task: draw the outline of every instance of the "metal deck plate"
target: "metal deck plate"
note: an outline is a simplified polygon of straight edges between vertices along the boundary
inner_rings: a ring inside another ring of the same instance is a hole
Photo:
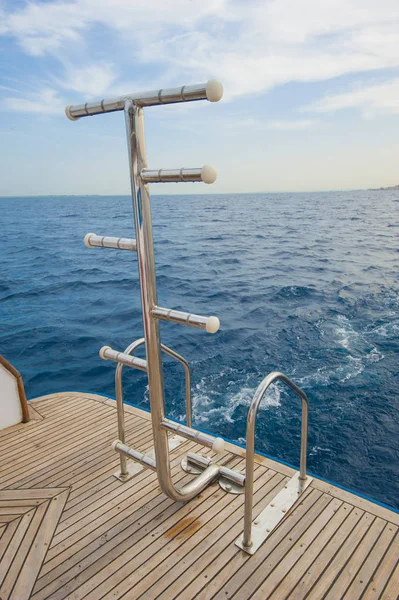
[[[127,465],[128,473],[125,477],[121,475],[120,471],[114,473],[114,477],[124,482],[129,480],[144,469],[143,465],[137,462],[130,460]],[[184,442],[188,440],[178,435],[174,435],[169,438],[168,443],[169,447],[169,451],[172,451]],[[155,451],[152,447],[146,454],[151,458],[155,459]]]
[[[253,555],[257,550],[299,499],[304,491],[310,484],[313,478],[308,475],[306,481],[302,484],[299,480],[299,472],[296,472],[286,485],[271,501],[266,507],[252,523],[252,545],[248,547],[243,546],[243,534],[234,543],[247,553]]]

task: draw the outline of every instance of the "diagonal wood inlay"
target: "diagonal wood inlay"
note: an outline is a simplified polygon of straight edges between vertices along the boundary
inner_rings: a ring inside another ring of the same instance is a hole
[[[44,488],[40,489],[14,489],[0,490],[0,600],[28,600],[40,570],[69,494],[69,488]]]

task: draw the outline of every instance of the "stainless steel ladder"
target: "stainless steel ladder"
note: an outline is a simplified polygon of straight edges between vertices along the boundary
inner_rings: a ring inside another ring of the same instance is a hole
[[[279,379],[287,384],[302,398],[303,409],[301,456],[301,469],[297,488],[295,482],[289,483],[283,501],[284,508],[292,498],[296,499],[311,481],[306,475],[307,398],[300,389],[281,373],[273,373],[263,381],[256,392],[249,412],[247,428],[246,474],[239,473],[207,458],[189,453],[182,462],[183,469],[198,476],[182,487],[176,487],[171,478],[169,451],[187,439],[211,448],[217,456],[224,451],[223,439],[192,428],[190,371],[187,361],[173,350],[160,343],[159,321],[163,320],[203,329],[212,334],[217,332],[220,326],[219,319],[158,306],[155,270],[149,183],[170,182],[199,182],[212,183],[217,179],[214,167],[170,169],[151,169],[147,167],[144,130],[144,108],[158,105],[203,100],[218,102],[223,94],[222,85],[214,79],[203,84],[139,93],[66,107],[66,116],[74,121],[83,117],[117,111],[124,111],[125,116],[136,239],[111,237],[88,233],[83,240],[88,248],[101,247],[137,252],[144,331],[144,336],[131,344],[122,353],[107,346],[101,348],[100,355],[103,359],[116,361],[117,365],[115,376],[119,439],[112,444],[120,456],[120,471],[114,475],[125,482],[145,467],[156,471],[161,490],[175,501],[188,501],[217,479],[225,492],[245,493],[245,515],[244,538],[236,543],[251,555],[261,543],[257,521],[252,527],[252,509],[255,418],[260,401],[272,381]],[[124,365],[147,372],[154,445],[154,450],[144,454],[126,445],[123,403],[122,374]],[[184,366],[186,380],[186,426],[165,417],[162,353],[166,353]],[[145,345],[146,360],[132,354],[141,345]]]

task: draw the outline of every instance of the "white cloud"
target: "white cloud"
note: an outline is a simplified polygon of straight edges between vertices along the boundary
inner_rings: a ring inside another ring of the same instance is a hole
[[[313,120],[284,120],[280,121],[275,121],[265,124],[265,128],[273,129],[278,130],[299,130],[306,129],[313,126],[317,124],[317,121]]]
[[[302,110],[327,113],[345,109],[355,108],[359,109],[365,118],[369,118],[383,114],[399,114],[399,78],[395,78],[390,81],[362,87],[359,86],[346,93],[336,94],[329,95],[311,104]]]
[[[32,94],[27,98],[21,97],[9,97],[4,100],[5,106],[15,111],[22,112],[39,113],[44,116],[49,115],[63,115],[66,102],[59,97],[58,93],[54,89],[46,88],[39,92]]]
[[[55,79],[59,87],[77,92],[84,96],[91,97],[97,95],[101,95],[111,88],[117,77],[117,68],[111,63],[105,63],[100,65],[94,64],[76,67],[72,65],[66,65],[64,77]]]
[[[209,76],[218,76],[225,84],[226,96],[231,98],[251,93],[261,93],[277,85],[293,81],[307,82],[324,80],[347,74],[399,66],[397,34],[399,27],[399,2],[395,0],[313,0],[264,0],[260,1],[214,0],[190,1],[182,0],[78,0],[71,2],[50,0],[45,2],[31,1],[21,8],[11,10],[3,16],[0,34],[14,37],[27,53],[37,56],[48,54],[58,57],[67,71],[58,79],[60,86],[90,96],[128,88],[122,78],[118,78],[110,61],[95,68],[82,67],[86,55],[93,63],[93,55],[86,52],[87,48],[97,47],[99,57],[109,56],[107,40],[112,41],[123,49],[123,61],[131,63],[133,69],[139,65],[155,65],[163,68],[163,85],[205,79]],[[69,64],[80,64],[74,71]],[[100,37],[96,28],[102,28]]]

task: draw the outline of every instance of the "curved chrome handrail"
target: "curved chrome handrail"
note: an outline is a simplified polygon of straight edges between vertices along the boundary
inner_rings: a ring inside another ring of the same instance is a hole
[[[245,504],[243,545],[248,548],[251,546],[252,517],[253,501],[253,486],[255,439],[255,423],[258,409],[265,393],[271,384],[277,380],[281,381],[289,387],[301,398],[302,406],[301,440],[300,461],[300,471],[299,480],[303,484],[307,478],[306,473],[307,436],[308,428],[308,400],[306,394],[284,374],[280,372],[273,372],[264,378],[256,390],[248,412],[246,435],[246,460],[245,483]]]
[[[115,373],[115,383],[118,425],[118,435],[121,442],[125,445],[125,429],[124,412],[123,399],[122,376],[124,364],[118,362]],[[161,348],[165,353],[173,358],[183,365],[185,371],[186,393],[186,421],[188,426],[191,427],[192,423],[191,388],[191,377],[189,364],[184,358],[176,352],[165,345],[161,343]],[[145,338],[141,338],[131,343],[123,352],[129,355],[137,349],[141,345],[145,343]],[[120,456],[121,472],[120,476],[125,478],[128,474],[126,456],[121,453]]]

